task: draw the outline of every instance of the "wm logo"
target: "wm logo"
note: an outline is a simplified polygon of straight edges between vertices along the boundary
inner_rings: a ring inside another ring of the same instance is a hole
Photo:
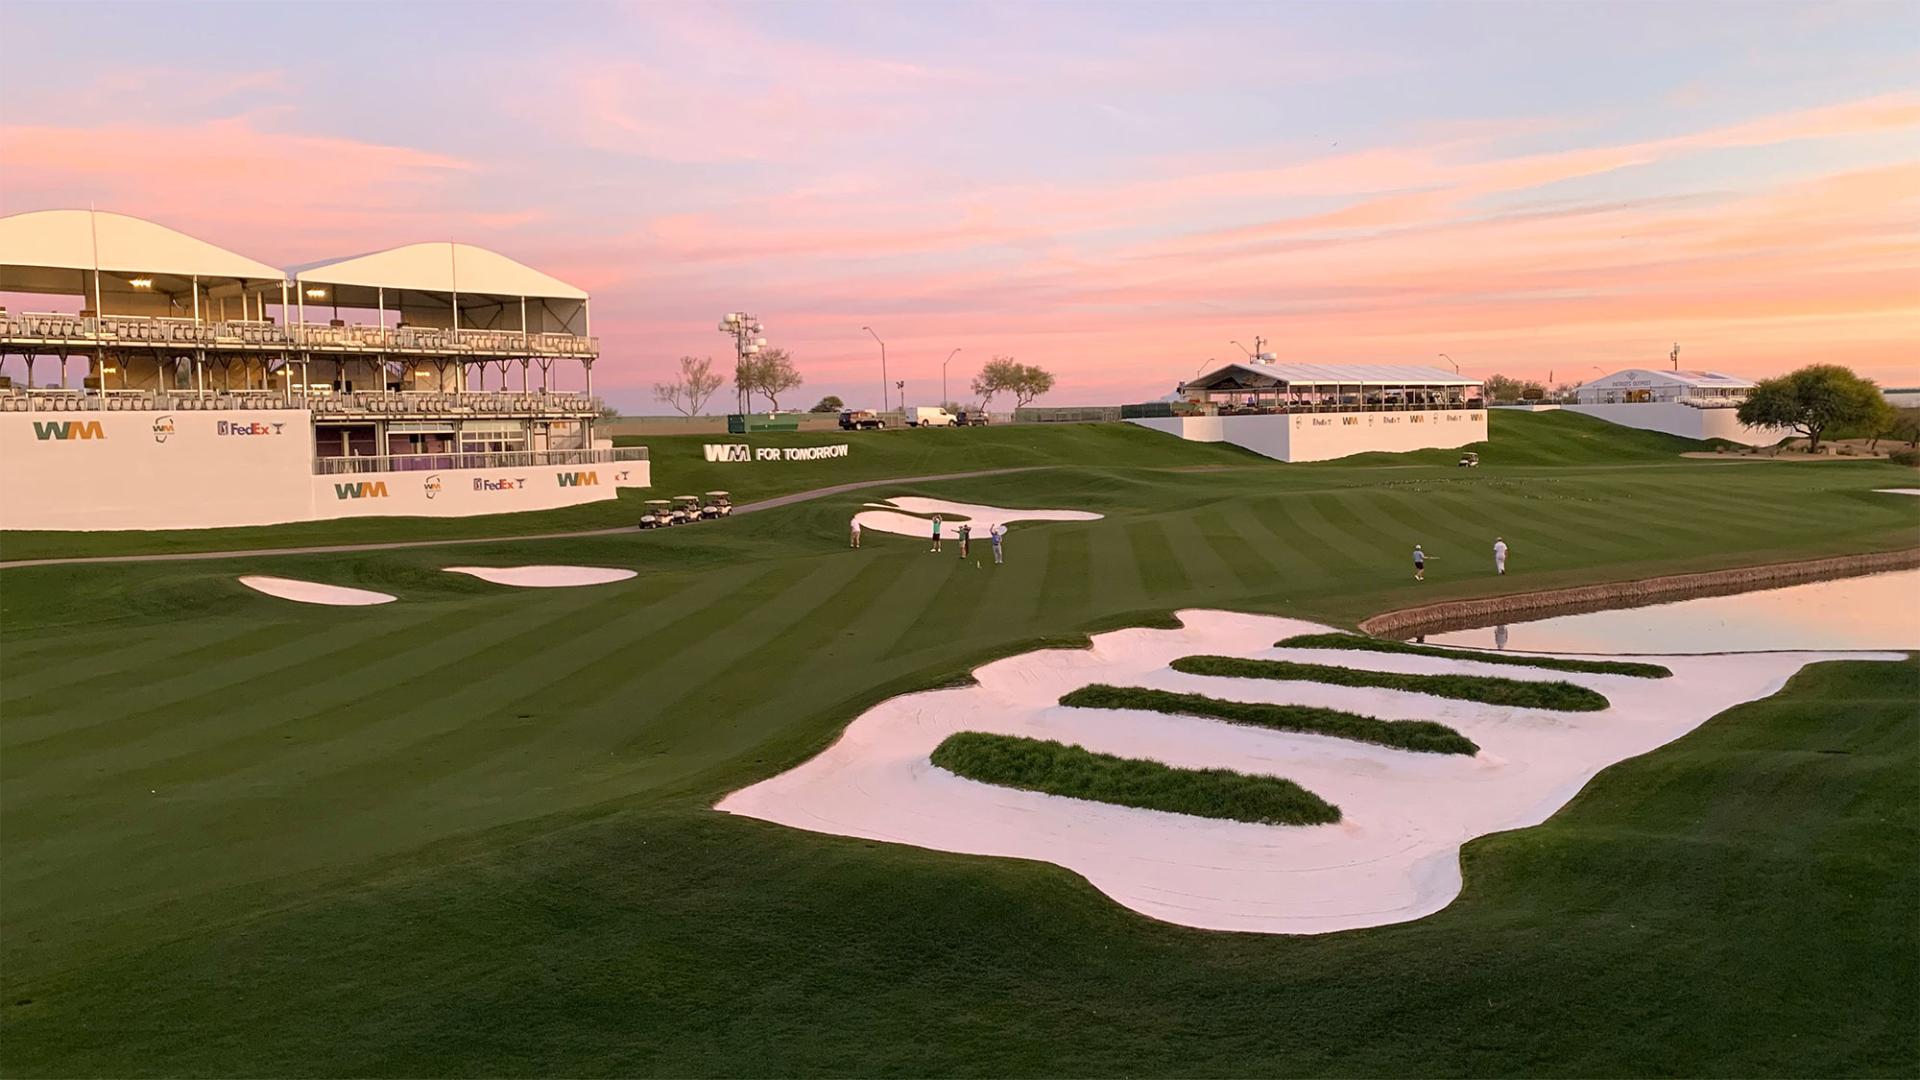
[[[557,474],[560,487],[597,486],[599,482],[597,476],[597,472],[578,472],[564,473]]]
[[[33,427],[37,438],[42,441],[53,440],[92,440],[105,438],[101,422],[95,421],[33,421]]]
[[[341,500],[367,498],[383,498],[389,495],[384,481],[367,482],[334,483],[336,497]]]
[[[705,444],[703,448],[706,462],[750,462],[752,458],[751,446],[747,444]]]

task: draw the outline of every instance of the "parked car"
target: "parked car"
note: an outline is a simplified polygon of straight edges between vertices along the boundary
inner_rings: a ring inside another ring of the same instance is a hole
[[[864,430],[885,428],[885,420],[872,410],[844,410],[839,413],[839,426],[845,430]]]
[[[959,419],[942,407],[931,407],[920,406],[903,408],[908,427],[955,427]]]
[[[643,529],[666,527],[673,524],[671,503],[667,500],[656,499],[646,501],[646,510],[640,520],[639,527]]]
[[[990,421],[988,413],[983,409],[963,409],[955,415],[955,421],[958,426],[986,426]]]

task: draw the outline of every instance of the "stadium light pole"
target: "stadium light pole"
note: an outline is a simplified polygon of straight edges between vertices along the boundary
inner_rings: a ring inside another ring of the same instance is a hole
[[[862,329],[872,335],[880,347],[882,370],[882,385],[883,393],[882,412],[888,411],[887,403],[888,389],[888,381],[886,359],[886,347],[884,342],[870,326],[863,326]]]
[[[954,355],[961,351],[961,347],[955,347],[943,363],[942,370],[942,408],[948,404],[948,392],[947,369]]]
[[[718,329],[732,337],[736,347],[736,402],[742,417],[748,413],[749,390],[740,384],[740,367],[749,356],[756,355],[768,342],[762,335],[764,329],[758,317],[744,312],[728,312],[720,321]]]
[[[1453,368],[1456,374],[1460,374],[1461,370],[1458,364],[1447,354],[1443,353],[1436,354],[1446,360]]]

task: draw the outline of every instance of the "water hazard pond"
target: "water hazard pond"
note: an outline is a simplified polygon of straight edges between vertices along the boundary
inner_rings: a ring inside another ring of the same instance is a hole
[[[1432,644],[1533,651],[1604,653],[1694,653],[1792,649],[1920,649],[1920,570],[1904,570],[1756,591],[1431,634],[1421,639]]]

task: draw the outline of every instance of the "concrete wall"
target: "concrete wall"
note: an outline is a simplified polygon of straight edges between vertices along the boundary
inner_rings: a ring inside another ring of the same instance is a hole
[[[1794,434],[1785,428],[1756,428],[1740,425],[1734,408],[1703,409],[1672,402],[1645,402],[1609,404],[1567,404],[1562,407],[1567,411],[1595,417],[1619,425],[1662,432],[1698,440],[1723,439],[1748,446],[1770,446]]]
[[[304,410],[0,413],[0,529],[79,530],[182,529],[261,525],[375,515],[456,516],[552,508],[614,498],[618,487],[644,485],[651,479],[649,462],[624,462],[582,466],[317,476],[312,473],[312,415]]]
[[[1126,421],[1193,441],[1230,443],[1278,460],[1296,462],[1327,460],[1368,452],[1399,452],[1436,448],[1456,448],[1487,439],[1487,422],[1485,410],[1436,410],[1399,412],[1140,418]]]

